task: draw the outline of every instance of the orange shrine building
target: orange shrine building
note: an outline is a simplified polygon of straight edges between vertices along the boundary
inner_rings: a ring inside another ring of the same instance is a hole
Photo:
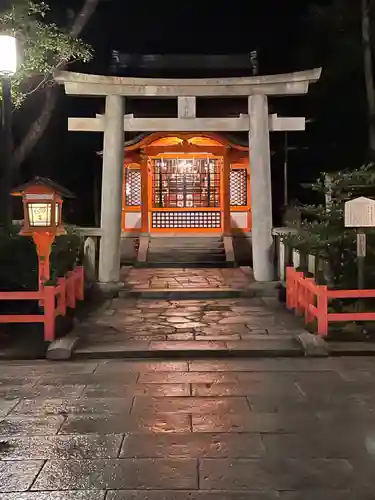
[[[251,232],[251,209],[249,155],[248,148],[231,142],[222,135],[211,133],[200,134],[188,133],[152,133],[125,147],[124,162],[122,213],[122,232],[127,233],[156,235],[178,233],[187,235],[195,233],[211,235],[220,235],[233,232],[246,233]]]

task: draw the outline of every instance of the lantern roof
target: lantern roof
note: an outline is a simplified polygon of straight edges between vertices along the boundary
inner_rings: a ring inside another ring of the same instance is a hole
[[[33,179],[14,188],[11,194],[14,196],[20,196],[29,188],[35,186],[42,187],[55,192],[64,198],[71,198],[69,199],[75,198],[75,195],[69,190],[63,187],[57,183],[48,178],[40,177],[38,176]]]

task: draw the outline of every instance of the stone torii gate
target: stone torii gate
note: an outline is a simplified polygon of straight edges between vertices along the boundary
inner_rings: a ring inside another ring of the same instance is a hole
[[[124,155],[124,131],[139,132],[222,132],[248,131],[249,137],[250,171],[251,178],[253,271],[255,280],[265,282],[274,280],[272,221],[271,163],[269,131],[286,131],[305,130],[305,117],[280,117],[268,114],[268,97],[306,95],[310,84],[319,81],[322,70],[318,69],[286,74],[235,78],[177,79],[136,78],[93,75],[62,71],[55,74],[55,80],[60,84],[64,84],[66,95],[106,97],[105,114],[89,118],[69,118],[68,126],[70,131],[104,132],[100,253],[99,258],[99,282],[108,284],[118,282],[120,278],[120,254],[122,199],[122,183]],[[196,116],[196,97],[248,97],[248,114],[237,117],[203,118]],[[139,118],[125,114],[125,97],[150,98],[176,98],[178,102],[178,116],[174,118]]]

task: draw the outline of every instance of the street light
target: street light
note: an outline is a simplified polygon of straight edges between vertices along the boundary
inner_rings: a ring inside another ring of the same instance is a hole
[[[2,118],[1,122],[2,126],[3,145],[2,152],[2,169],[0,177],[0,225],[9,228],[11,224],[11,197],[12,173],[12,109],[11,86],[11,78],[17,70],[18,63],[16,38],[10,35],[0,34],[0,75],[2,91]]]

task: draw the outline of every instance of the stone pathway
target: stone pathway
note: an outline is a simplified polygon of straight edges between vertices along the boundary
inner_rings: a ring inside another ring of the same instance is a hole
[[[107,308],[92,316],[75,330],[80,340],[74,356],[101,358],[105,357],[164,356],[167,351],[169,356],[178,355],[182,352],[193,357],[203,352],[218,356],[238,354],[242,356],[255,352],[257,356],[264,353],[290,355],[298,355],[302,353],[301,347],[294,341],[294,334],[301,331],[300,324],[277,303],[276,299],[263,299],[252,297],[235,298],[243,294],[253,281],[250,268],[222,269],[177,269],[171,268],[153,269],[123,268],[123,278],[126,290],[122,296],[107,303]]]
[[[115,355],[138,352],[147,354],[168,351],[212,351],[214,355],[218,355],[218,351],[241,351],[284,350],[299,353],[300,348],[293,338],[293,334],[302,331],[294,318],[277,305],[276,299],[269,299],[268,304],[260,298],[246,299],[193,300],[149,300],[133,298],[112,299],[105,311],[92,317],[76,331],[81,339],[74,355],[106,356],[111,352]]]
[[[166,268],[122,268],[122,277],[128,289],[135,290],[160,289],[206,288],[211,288],[215,289],[222,288],[226,288],[245,289],[252,281],[251,273],[246,273],[240,268],[222,268],[217,269],[202,268],[198,269],[192,268],[182,269]]]
[[[373,476],[375,453],[375,395],[374,391],[375,365],[373,358],[345,358],[318,359],[291,359],[212,361],[164,361],[140,362],[119,360],[73,363],[0,363],[0,500],[335,500],[373,500],[375,493]]]

